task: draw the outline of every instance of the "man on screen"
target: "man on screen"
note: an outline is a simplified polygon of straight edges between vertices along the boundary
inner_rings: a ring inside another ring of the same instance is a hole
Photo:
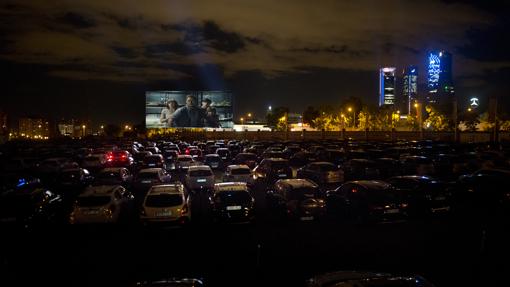
[[[177,109],[172,116],[171,126],[179,128],[180,127],[204,127],[205,111],[197,106],[197,99],[191,95],[186,96],[186,105]]]
[[[204,109],[205,113],[205,126],[208,127],[216,128],[220,127],[219,123],[219,119],[217,115],[216,110],[215,108],[211,106],[211,101],[209,98],[205,98],[202,102],[202,109]]]

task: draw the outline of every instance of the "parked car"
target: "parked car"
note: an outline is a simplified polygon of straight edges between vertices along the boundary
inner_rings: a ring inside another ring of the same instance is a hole
[[[267,159],[263,159],[258,166],[257,165],[253,171],[254,175],[254,180],[266,184],[272,184],[280,179],[287,179],[292,178],[292,170],[287,160],[280,158],[269,158]]]
[[[208,166],[212,169],[222,169],[223,167],[223,161],[219,155],[217,154],[208,154],[204,156],[204,160],[203,164]]]
[[[234,164],[244,164],[248,166],[251,169],[255,168],[255,167],[257,164],[257,155],[253,153],[238,153],[234,158],[232,162]]]
[[[243,182],[249,185],[250,185],[254,184],[253,173],[250,168],[246,165],[230,165],[226,167],[225,174],[222,181],[226,182]]]
[[[410,216],[417,216],[421,217],[439,213],[449,212],[451,208],[451,196],[447,189],[447,186],[441,182],[425,176],[398,176],[387,179],[387,182],[390,183],[408,204],[408,212]]]
[[[94,178],[87,169],[81,168],[74,168],[70,169],[66,169],[62,170],[58,176],[57,185],[59,190],[72,190],[77,192],[91,184]]]
[[[191,155],[178,155],[176,160],[175,163],[175,169],[178,170],[186,170],[191,166],[195,165],[195,162]]]
[[[326,209],[325,201],[324,200],[317,184],[307,179],[280,179],[274,185],[274,189],[268,191],[267,196],[267,201],[268,207],[275,215],[298,220],[305,221],[315,220],[324,216]]]
[[[173,223],[183,225],[189,222],[190,218],[190,215],[184,192],[184,186],[178,182],[174,184],[159,185],[151,187],[144,199],[142,206],[141,214],[140,218],[143,223]]]
[[[214,186],[215,181],[214,174],[209,166],[205,165],[201,165],[199,166],[193,166],[188,169],[186,175],[186,180],[185,178],[187,188],[193,190],[193,189],[210,188]]]
[[[254,199],[251,195],[246,183],[238,182],[225,182],[223,183],[218,183],[214,185],[214,193],[213,197],[214,203],[214,213],[217,220],[221,222],[252,222],[254,219]]]
[[[346,162],[342,167],[344,172],[345,180],[371,180],[380,179],[381,175],[380,174],[379,166],[375,161],[367,159],[361,159],[352,159]]]
[[[127,168],[119,167],[115,167],[113,168],[106,168],[102,170],[95,176],[94,180],[93,185],[120,185],[126,188],[130,188],[132,184],[133,180],[133,176],[131,172]]]
[[[338,184],[344,181],[344,174],[343,170],[339,169],[337,165],[329,162],[314,162],[308,164],[301,168],[297,170],[297,178],[305,178],[309,179],[322,186],[329,185],[333,185]]]
[[[120,151],[116,150],[118,151],[112,151],[108,153],[107,154],[107,161],[106,165],[109,167],[122,167],[131,168],[134,163],[134,160],[131,154],[127,151]]]
[[[86,169],[92,173],[95,173],[99,171],[105,167],[107,160],[106,155],[104,154],[91,154],[93,155],[86,156],[83,160],[81,167]]]
[[[134,180],[133,185],[134,189],[138,192],[143,193],[149,190],[149,188],[155,185],[170,183],[172,177],[166,171],[161,168],[149,168],[147,169],[143,169],[139,171]]]
[[[162,168],[166,170],[166,164],[164,159],[162,155],[160,154],[153,154],[151,155],[145,156],[143,160],[143,164],[142,168]]]
[[[348,181],[341,186],[334,190],[328,191],[326,197],[327,208],[330,215],[339,216],[345,219],[352,219],[363,222],[392,220],[406,218],[408,203],[402,200],[398,195],[394,188],[386,182],[375,180]]]
[[[219,148],[216,150],[216,154],[218,154],[222,160],[222,161],[227,162],[231,161],[232,160],[232,156],[230,150],[227,148]]]
[[[0,195],[0,227],[15,227],[28,228],[52,224],[63,223],[63,219],[62,198],[58,195],[37,184],[38,185],[28,185],[12,189]]]
[[[409,287],[434,287],[434,285],[421,276],[415,275],[394,275],[386,273],[363,272],[351,271],[338,271],[317,275],[307,281],[307,287],[313,287],[346,286],[375,286],[398,287],[404,286]]]
[[[401,159],[402,165],[402,175],[434,175],[435,170],[432,160],[426,157],[422,156],[406,156]]]
[[[71,224],[104,223],[118,223],[123,219],[128,219],[131,212],[133,212],[133,195],[120,185],[106,185],[104,186],[93,186],[86,189],[85,192],[77,197],[73,210],[70,215],[69,220]]]

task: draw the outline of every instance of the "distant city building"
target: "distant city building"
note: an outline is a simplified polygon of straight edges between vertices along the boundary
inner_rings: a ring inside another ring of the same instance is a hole
[[[450,102],[454,94],[453,80],[452,75],[452,55],[444,50],[439,52],[431,52],[428,56],[428,77],[427,81],[428,91],[426,99],[426,103],[437,104],[441,102],[446,103]]]
[[[50,128],[49,121],[46,119],[38,117],[24,117],[19,119],[19,136],[32,139],[48,139],[50,135]]]
[[[71,136],[72,138],[74,131],[74,121],[70,120],[72,121],[65,122],[67,121],[61,121],[57,124],[58,132],[60,136]]]
[[[379,82],[380,80],[379,102],[379,106],[388,105],[395,105],[395,74],[396,68],[392,67],[385,67],[380,69],[380,77]]]
[[[405,68],[403,72],[403,84],[402,101],[402,105],[407,112],[407,114],[411,114],[415,108],[413,106],[415,101],[417,100],[418,90],[417,80],[418,74],[418,70],[416,66],[410,66]]]

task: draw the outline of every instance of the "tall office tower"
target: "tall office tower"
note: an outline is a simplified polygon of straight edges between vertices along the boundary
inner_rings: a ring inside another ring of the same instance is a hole
[[[388,105],[395,105],[395,75],[396,67],[384,67],[380,69],[380,77],[379,82],[380,80],[379,102],[379,106]]]
[[[402,106],[407,112],[409,114],[413,113],[414,109],[413,106],[415,101],[417,100],[418,90],[417,84],[418,70],[416,66],[409,66],[403,70],[403,83],[402,102]]]
[[[426,99],[426,102],[430,104],[445,104],[451,101],[454,95],[454,91],[452,75],[452,55],[444,50],[439,52],[431,52],[428,56],[428,91]]]

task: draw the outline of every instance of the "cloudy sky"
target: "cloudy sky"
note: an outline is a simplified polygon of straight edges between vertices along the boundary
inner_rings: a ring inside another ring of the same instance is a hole
[[[400,70],[408,64],[418,65],[423,84],[427,51],[442,49],[452,52],[455,84],[460,100],[475,96],[482,98],[497,94],[507,104],[505,97],[509,92],[510,60],[507,14],[510,10],[506,2],[440,1],[359,0],[355,1],[276,1],[272,0],[240,1],[217,0],[213,1],[62,1],[3,1],[0,5],[0,63],[4,76],[0,107],[14,118],[31,114],[50,115],[55,118],[64,117],[89,118],[97,123],[143,122],[144,116],[144,91],[160,89],[229,89],[236,95],[235,109],[238,116],[249,111],[261,116],[268,105],[284,105],[299,113],[308,105],[337,104],[349,96],[359,96],[368,104],[377,104],[377,69],[382,66],[395,66]]]

